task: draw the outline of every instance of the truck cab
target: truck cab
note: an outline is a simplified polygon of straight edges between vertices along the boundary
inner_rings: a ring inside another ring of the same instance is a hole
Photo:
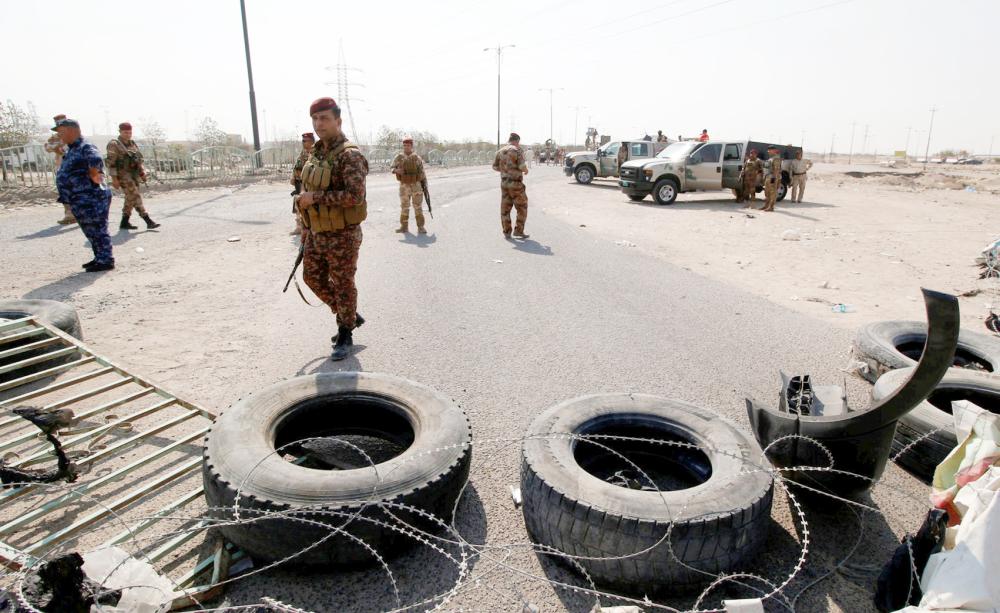
[[[612,141],[603,145],[595,152],[586,151],[570,153],[566,155],[564,166],[564,173],[568,176],[574,176],[577,182],[583,184],[589,184],[594,178],[603,177],[619,177],[618,154],[622,147],[626,147],[628,152],[628,160],[651,159],[666,147],[668,143],[660,143],[642,140],[631,141]]]

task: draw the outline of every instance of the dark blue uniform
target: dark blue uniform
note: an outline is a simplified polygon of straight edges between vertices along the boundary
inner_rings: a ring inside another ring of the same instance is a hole
[[[91,244],[94,254],[94,261],[98,264],[113,264],[112,247],[107,225],[112,192],[105,184],[93,184],[90,178],[89,169],[96,168],[103,171],[104,163],[99,151],[96,147],[80,138],[68,146],[67,150],[56,176],[57,187],[61,202],[68,203],[83,232]]]

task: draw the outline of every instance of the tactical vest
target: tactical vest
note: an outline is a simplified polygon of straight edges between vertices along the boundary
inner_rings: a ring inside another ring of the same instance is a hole
[[[138,149],[132,150],[128,147],[119,139],[115,139],[121,149],[122,154],[116,159],[116,170],[127,173],[134,176],[138,176],[142,160],[141,152]]]
[[[367,218],[367,205],[363,204],[351,207],[341,207],[322,204],[313,204],[304,213],[300,212],[303,225],[313,232],[325,232],[342,230],[348,225],[358,225]],[[308,159],[303,168],[301,178],[305,191],[312,192],[343,188],[343,184],[333,184],[332,179],[333,161],[345,151],[349,149],[357,149],[356,145],[345,142],[330,151],[321,159],[314,154]]]
[[[402,171],[401,182],[409,184],[416,183],[419,179],[419,166],[415,155],[404,156],[402,167]]]

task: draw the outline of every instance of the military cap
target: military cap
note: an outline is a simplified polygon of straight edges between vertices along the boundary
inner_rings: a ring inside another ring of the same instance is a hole
[[[315,137],[313,133],[309,132],[302,134],[302,139],[305,140],[310,140],[315,141]]]
[[[121,131],[122,130],[131,130],[133,129],[131,123],[127,122],[123,122],[118,125],[118,129]]]
[[[51,128],[52,131],[56,131],[56,129],[57,125],[60,120],[66,119],[66,115],[64,114],[59,114],[55,116],[54,115],[53,120],[55,125]]]
[[[508,137],[508,142],[515,141],[519,142],[520,140],[520,136],[516,133],[515,132],[511,132],[509,138]]]
[[[326,110],[330,110],[339,111],[339,107],[333,98],[329,97],[321,97],[312,102],[310,106],[309,113],[311,115]]]
[[[79,128],[80,126],[77,121],[73,119],[64,118],[57,122],[55,128],[64,127],[70,127]]]
[[[770,150],[779,150],[779,146],[775,145],[768,145],[767,149]]]
[[[402,143],[411,143],[411,145],[414,141],[412,137],[410,136],[405,136],[402,141]]]

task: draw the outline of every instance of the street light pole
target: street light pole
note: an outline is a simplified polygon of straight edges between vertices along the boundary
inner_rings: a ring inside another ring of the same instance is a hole
[[[539,88],[539,91],[548,91],[550,95],[550,141],[555,143],[554,139],[553,116],[553,92],[558,90],[562,92],[563,88]]]
[[[501,45],[498,43],[497,47],[488,47],[483,49],[483,51],[488,51],[495,50],[497,54],[497,148],[499,151],[500,145],[500,138],[501,94],[501,59],[502,51],[507,48],[512,48],[517,45]]]
[[[834,148],[836,135],[834,132],[831,137],[831,141],[828,159],[828,163],[832,163],[832,156],[834,152]]]
[[[928,137],[925,152],[924,170],[926,170],[927,165],[929,157],[929,150],[931,139],[933,125],[934,115],[938,109],[935,106],[930,109],[931,114],[929,127],[928,132]]]
[[[908,148],[911,136],[912,128],[912,126],[908,126],[907,129],[907,134],[905,150],[905,156],[907,159],[909,155],[909,151]]]
[[[856,121],[851,124],[852,128],[851,141],[849,152],[849,164],[853,164],[853,149],[855,133],[856,125]]]
[[[241,15],[242,19],[243,31],[249,88],[249,92],[251,116],[254,147],[254,152],[260,151],[260,141],[257,114],[255,95],[253,82],[247,24],[245,8],[245,0],[240,0]],[[256,164],[258,157],[255,152],[254,159]]]

